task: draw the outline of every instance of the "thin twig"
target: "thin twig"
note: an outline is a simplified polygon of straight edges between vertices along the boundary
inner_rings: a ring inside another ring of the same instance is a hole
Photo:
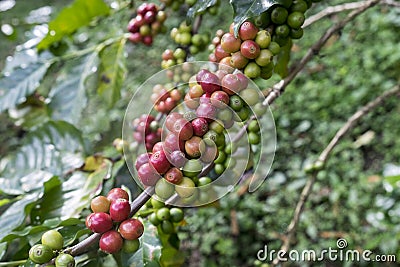
[[[400,85],[397,85],[392,89],[385,92],[361,108],[349,118],[345,124],[340,128],[327,146],[322,152],[313,165],[314,166],[314,170],[308,179],[302,191],[296,206],[293,217],[286,231],[286,236],[280,250],[287,252],[289,250],[290,244],[294,237],[296,230],[298,224],[306,202],[312,190],[319,172],[325,165],[331,153],[340,141],[349,131],[353,129],[360,119],[377,107],[385,100],[391,96],[400,93]],[[279,262],[279,258],[275,258],[272,263],[272,266],[276,266]]]
[[[379,3],[381,0],[370,0],[364,2],[366,4],[348,14],[346,18],[338,22],[328,29],[322,37],[309,49],[304,57],[296,65],[295,63],[292,70],[287,77],[276,84],[272,87],[262,105],[268,105],[275,101],[284,91],[287,86],[298,74],[313,57],[319,53],[319,52],[332,35],[339,31],[359,15],[369,8]]]
[[[323,18],[331,15],[345,11],[357,9],[362,7],[369,3],[367,2],[369,1],[358,1],[356,2],[346,3],[334,6],[330,6],[315,14],[306,19],[303,25],[303,28],[307,27],[310,25]]]

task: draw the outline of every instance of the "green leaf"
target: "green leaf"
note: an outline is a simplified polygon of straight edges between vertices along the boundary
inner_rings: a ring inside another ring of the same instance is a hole
[[[26,135],[22,142],[22,146],[14,154],[2,159],[1,165],[5,167],[1,170],[0,177],[0,187],[3,192],[16,195],[31,191],[42,186],[43,182],[47,181],[54,175],[60,175],[72,169],[79,167],[83,164],[86,152],[86,148],[80,132],[71,124],[61,121],[49,121],[36,129],[36,130]]]
[[[234,33],[237,38],[239,29],[242,23],[246,21],[247,19],[255,17],[266,11],[274,5],[280,2],[276,0],[251,0],[253,1],[245,0],[229,0],[232,6],[234,11]]]
[[[18,201],[12,204],[0,217],[0,241],[9,233],[17,227],[21,225],[24,221],[27,214],[30,211],[28,206],[32,203],[36,202],[42,193],[43,192],[36,192],[29,194],[25,195]]]
[[[126,39],[122,37],[121,41],[117,42],[101,51],[100,55],[101,63],[101,70],[99,80],[98,92],[107,102],[110,107],[119,99],[121,94],[120,92],[127,73],[126,64],[126,57],[124,47],[125,47]]]
[[[386,182],[387,182],[394,187],[400,187],[400,175],[397,175],[393,176],[389,176],[385,177]]]
[[[13,108],[17,105],[25,101],[27,96],[31,95],[37,88],[47,71],[51,64],[49,63],[42,63],[38,62],[38,63],[31,64],[24,68],[18,68],[13,71],[7,76],[0,78],[0,112],[4,111],[4,110]]]
[[[160,258],[160,262],[162,267],[178,267],[183,265],[185,260],[185,257],[183,252],[171,247],[167,247],[162,249],[162,254]]]
[[[0,260],[3,258],[6,252],[8,246],[6,242],[2,242],[1,244],[0,242]]]
[[[194,18],[198,15],[203,13],[206,9],[213,6],[217,4],[217,0],[199,0],[190,8],[189,9],[187,13],[187,21],[189,24],[193,22]]]
[[[281,47],[280,52],[277,57],[277,61],[274,68],[275,73],[277,73],[282,79],[286,77],[287,76],[289,71],[288,68],[289,60],[290,62],[292,44],[292,40],[290,39],[288,43],[285,46]]]
[[[37,48],[40,50],[47,49],[51,45],[61,40],[64,36],[69,35],[75,32],[79,28],[87,25],[91,22],[93,18],[109,14],[110,10],[103,0],[74,0],[76,1],[61,11],[56,18],[49,23],[49,28],[48,33],[42,41],[38,44]]]
[[[92,82],[90,78],[95,75],[99,64],[99,60],[97,52],[94,52],[89,55],[67,62],[63,68],[63,72],[59,76],[55,84],[49,94],[49,98],[51,99],[49,106],[52,111],[52,118],[55,120],[64,120],[76,124],[80,120],[82,111],[87,105],[87,92],[96,87],[96,83]]]

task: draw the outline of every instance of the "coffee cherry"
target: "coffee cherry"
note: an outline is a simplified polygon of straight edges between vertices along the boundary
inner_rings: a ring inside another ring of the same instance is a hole
[[[210,98],[211,102],[212,105],[219,109],[223,109],[226,108],[226,107],[229,102],[229,96],[226,92],[222,91],[217,91],[213,93]],[[207,128],[208,131],[208,124],[207,125],[207,127],[203,127],[203,129]],[[207,131],[206,131],[202,134],[204,135]],[[205,120],[206,124],[208,122]],[[198,136],[203,136],[201,135],[200,135]],[[201,119],[200,117],[199,119]],[[198,135],[197,133],[196,135]]]
[[[182,221],[184,217],[184,213],[183,213],[182,209],[178,208],[171,208],[170,211],[170,218],[172,222],[177,223],[181,222]]]
[[[235,37],[233,34],[229,33],[226,33],[222,36],[221,41],[221,48],[227,53],[233,53],[239,50],[240,48],[241,43],[240,39],[236,38]],[[229,57],[229,54],[228,55]],[[218,58],[218,55],[217,56]]]
[[[162,221],[169,220],[170,216],[170,210],[168,208],[164,207],[162,208],[161,208],[156,212],[157,218],[158,220]]]
[[[187,161],[187,160],[184,153],[183,152],[179,150],[174,150],[170,155],[170,161],[172,165],[178,168],[180,168],[184,166]]]
[[[198,175],[201,171],[202,170],[202,166],[201,162],[197,159],[192,159],[187,161],[183,168],[183,175],[189,177],[194,177]]]
[[[175,232],[174,226],[173,226],[172,222],[166,220],[161,222],[161,231],[165,234],[171,234]]]
[[[202,151],[201,146],[202,142],[202,138],[201,138],[197,136],[193,136],[193,137],[186,141],[185,144],[185,151],[188,156],[192,158],[197,158],[201,156]],[[204,147],[204,144],[203,145]]]
[[[223,151],[219,151],[218,156],[214,161],[215,164],[221,164],[225,162],[226,158],[227,157],[225,152]]]
[[[186,140],[190,139],[193,135],[193,129],[191,123],[186,120],[187,119],[182,118],[175,121],[172,132],[178,135],[179,139],[182,140]]]
[[[268,45],[268,50],[270,50],[271,51],[273,55],[275,55],[279,54],[280,50],[280,46],[279,44],[275,42],[271,42],[269,46]]]
[[[196,118],[191,122],[192,124],[194,135],[202,137],[208,130],[208,123],[206,119],[202,118]],[[216,92],[213,93],[213,94],[216,98],[216,94],[219,92],[222,93],[224,92],[218,91]],[[222,102],[219,98],[218,101],[220,101]],[[229,97],[226,95],[225,93],[226,97]],[[219,95],[221,95],[220,93]]]
[[[132,240],[137,239],[142,236],[142,235],[144,231],[144,227],[141,221],[137,219],[129,219],[122,221],[118,229],[119,232],[122,237],[127,240]]]
[[[248,128],[248,129],[250,132],[254,132],[255,133],[259,131],[260,130],[260,126],[257,120],[253,120],[249,123]]]
[[[118,232],[114,230],[110,230],[102,235],[99,242],[100,249],[105,252],[111,254],[115,253],[121,250],[123,244],[123,240],[121,236]]]
[[[240,96],[244,101],[246,103],[250,106],[252,106],[259,102],[260,97],[258,92],[256,89],[252,88],[248,88],[240,92]]]
[[[308,7],[307,2],[303,0],[297,0],[295,1],[294,1],[290,8],[290,11],[293,12],[297,11],[303,13],[307,11]]]
[[[288,12],[286,8],[279,6],[277,6],[272,10],[271,15],[271,19],[273,23],[277,24],[281,24],[285,23],[286,20],[288,16]]]
[[[143,185],[148,186],[154,186],[160,177],[160,176],[152,166],[150,163],[145,163],[139,168],[138,173],[139,178]]]
[[[164,147],[165,151],[173,153],[171,152],[175,151],[183,151],[184,149],[184,141],[179,139],[179,137],[173,133],[171,133],[167,135],[164,140]]]
[[[107,213],[109,210],[110,204],[111,202],[107,197],[103,196],[97,196],[91,200],[91,210],[96,213],[97,212],[103,212]]]
[[[240,39],[244,41],[247,40],[251,40],[255,39],[258,32],[258,28],[252,23],[248,21],[246,21],[241,25],[239,29],[239,33]]]
[[[42,244],[47,246],[51,248],[53,250],[59,250],[63,248],[63,245],[64,241],[63,237],[58,231],[54,230],[50,230],[48,231],[47,231],[42,235],[41,240]]]
[[[197,98],[201,97],[204,93],[203,89],[202,88],[199,84],[197,84],[189,88],[189,94],[191,98]]]
[[[181,182],[181,183],[175,186],[175,189],[177,193],[180,197],[185,198],[192,196],[195,191],[195,183],[190,178],[186,177],[184,177]]]
[[[156,226],[158,226],[161,222],[157,217],[156,213],[154,211],[148,218],[150,222],[151,223]]]
[[[206,145],[203,152],[202,150],[202,153],[200,159],[203,162],[207,163],[211,162],[217,157],[218,153],[218,151],[214,144],[213,146]],[[206,142],[208,140],[203,140],[203,142]]]
[[[201,86],[204,91],[210,95],[214,92],[220,90],[220,81],[218,77],[214,74],[210,72],[206,73],[202,76],[200,81],[198,82]]]
[[[164,178],[169,182],[175,184],[179,184],[181,181],[183,177],[183,175],[181,171],[178,168],[174,167],[175,168],[171,168],[165,175]]]
[[[241,44],[241,48],[240,51],[242,54],[244,56],[249,59],[254,59],[259,56],[260,52],[260,46],[255,42],[251,40],[246,40]]]
[[[174,186],[165,179],[159,179],[155,186],[155,192],[158,197],[162,199],[167,199],[173,195],[175,191],[174,190]]]
[[[161,142],[157,142],[153,147],[152,152],[153,153],[160,151],[164,149],[164,143],[160,141]]]
[[[303,24],[305,20],[305,17],[303,13],[296,11],[290,14],[289,15],[287,19],[287,23],[291,28],[295,29],[299,29]]]
[[[32,246],[29,251],[29,257],[34,263],[41,264],[47,263],[49,261],[53,258],[53,251],[49,246],[41,244],[37,244],[33,246]]]
[[[303,37],[304,33],[303,29],[301,28],[297,29],[291,29],[290,32],[290,37],[293,39],[301,39]]]
[[[264,67],[266,66],[272,61],[273,55],[271,51],[267,49],[263,49],[260,51],[260,55],[255,59],[255,61],[260,67]]]
[[[239,93],[242,87],[241,81],[239,79],[236,74],[228,74],[222,79],[221,83],[223,91],[225,91],[228,95],[232,95],[236,93]]]
[[[118,222],[120,222],[128,218],[130,213],[130,206],[129,201],[128,201],[125,199],[119,199],[112,201],[112,202],[110,206],[110,210],[109,212],[111,217],[113,221]]]
[[[128,200],[129,200],[129,196],[127,192],[121,188],[113,188],[108,192],[107,197],[111,202],[117,199],[122,198]]]
[[[260,135],[256,133],[252,132],[249,132],[248,137],[249,143],[255,145],[259,144],[261,140]]]
[[[246,66],[249,61],[247,58],[242,55],[240,51],[233,53],[230,59],[230,62],[233,67],[237,69],[242,69]]]
[[[290,30],[288,26],[289,25],[283,24],[281,25],[280,25],[275,28],[275,32],[276,36],[283,37],[283,38],[288,36],[290,32]]]
[[[237,73],[236,75],[239,80],[241,83],[241,88],[240,90],[246,89],[248,85],[249,79],[242,73]]]
[[[230,101],[229,105],[233,110],[238,111],[242,108],[244,103],[243,104],[243,100],[239,97],[240,96],[234,95],[230,97]]]
[[[260,47],[262,49],[268,48],[269,45],[271,41],[271,36],[269,32],[265,30],[262,30],[257,33],[255,41]]]
[[[252,79],[259,77],[261,72],[260,66],[256,63],[254,62],[250,62],[246,67],[244,70],[244,74],[248,77]]]
[[[123,240],[123,246],[122,248],[123,252],[127,253],[128,254],[132,254],[136,252],[139,248],[140,247],[140,243],[139,239],[134,239],[136,240]]]
[[[152,155],[149,162],[159,174],[163,174],[164,173],[170,168],[170,164],[164,151],[163,150],[153,153]]]
[[[73,256],[69,254],[64,253],[60,253],[55,260],[55,266],[58,267],[74,267],[75,265],[75,260]]]
[[[86,220],[86,226],[92,231],[96,233],[103,233],[109,230],[113,227],[113,224],[111,216],[106,213],[101,212],[97,213],[93,213],[89,215],[88,216]]]
[[[217,111],[215,107],[210,103],[202,103],[204,104],[200,104],[198,108],[196,110],[196,114],[198,117],[206,119],[209,122],[216,118],[216,113]]]

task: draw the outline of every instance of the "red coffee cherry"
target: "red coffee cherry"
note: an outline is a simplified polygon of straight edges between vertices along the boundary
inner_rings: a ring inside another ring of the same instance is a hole
[[[148,186],[154,186],[160,177],[160,176],[152,166],[150,163],[145,163],[139,168],[138,173],[139,178],[143,185]]]
[[[142,236],[142,235],[144,231],[144,227],[141,221],[137,219],[127,219],[122,222],[119,226],[118,230],[120,234],[124,239],[129,240],[133,240],[137,239]]]
[[[243,41],[248,40],[252,40],[256,38],[258,32],[258,28],[252,23],[248,21],[246,21],[240,26],[239,31],[239,35],[240,37]]]
[[[117,252],[122,248],[123,244],[123,240],[121,236],[118,232],[114,230],[110,230],[102,235],[99,242],[99,246],[101,250],[107,253],[112,254]]]
[[[92,231],[96,233],[103,233],[109,230],[113,227],[113,223],[110,215],[106,213],[102,212],[98,212],[100,213],[93,213],[89,215],[86,219],[86,226]]]
[[[130,213],[130,205],[128,200],[120,198],[122,199],[113,200],[110,206],[110,215],[112,220],[116,222],[120,222],[128,218]]]
[[[117,199],[122,198],[128,200],[129,200],[129,196],[127,192],[121,188],[113,188],[108,192],[107,197],[111,202]]]
[[[258,57],[260,53],[260,49],[259,45],[255,42],[251,40],[247,40],[242,43],[240,51],[241,51],[242,55],[249,59],[254,59]]]
[[[175,184],[179,184],[181,181],[183,177],[183,175],[181,171],[178,168],[174,167],[175,168],[171,168],[165,175],[164,178],[169,182]]]
[[[170,164],[163,150],[153,153],[152,156],[150,158],[150,163],[159,174],[163,174],[164,173],[170,168]]]
[[[208,130],[208,121],[203,118],[196,118],[191,122],[192,124],[194,135],[202,137]],[[216,91],[218,92],[214,92],[213,95],[219,92],[222,92],[220,91]],[[228,101],[229,101],[229,97],[226,95],[228,97]]]

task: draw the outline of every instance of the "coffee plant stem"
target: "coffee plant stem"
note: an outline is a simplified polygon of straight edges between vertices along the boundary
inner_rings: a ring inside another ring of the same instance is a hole
[[[347,17],[330,27],[320,39],[309,49],[304,57],[297,63],[293,64],[289,73],[288,76],[276,84],[270,89],[267,91],[267,95],[265,101],[264,99],[263,105],[269,105],[275,101],[284,91],[288,84],[290,84],[298,74],[313,57],[318,54],[321,49],[331,36],[339,31],[346,26],[349,22],[353,20],[359,15],[368,9],[378,4],[382,0],[370,0],[365,2],[365,5],[364,5],[348,14]]]
[[[363,117],[384,102],[387,98],[400,93],[400,85],[398,85],[393,88],[385,92],[361,108],[349,118],[345,124],[338,130],[327,146],[318,157],[314,164],[314,170],[309,177],[302,191],[294,212],[293,217],[286,231],[286,237],[280,249],[284,251],[288,251],[292,240],[296,232],[296,229],[298,224],[306,202],[312,190],[314,184],[315,184],[318,173],[323,169],[332,151],[348,132],[352,130]],[[279,258],[275,258],[272,264],[273,267],[279,264]]]

